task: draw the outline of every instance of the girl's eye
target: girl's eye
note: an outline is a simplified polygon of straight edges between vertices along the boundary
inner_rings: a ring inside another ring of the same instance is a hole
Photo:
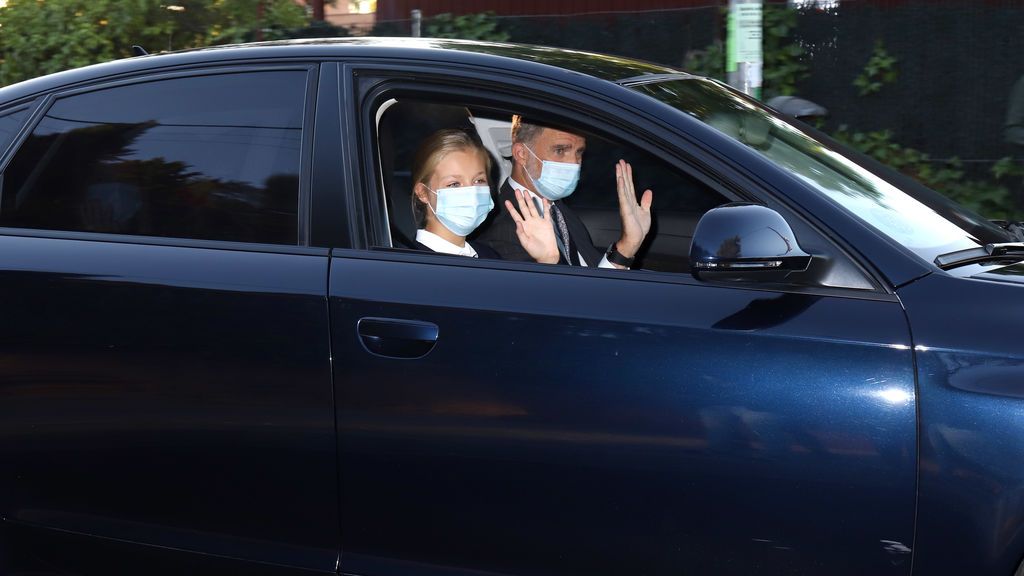
[[[462,185],[457,181],[449,183],[444,187],[451,188],[459,187]]]
[[[487,182],[486,178],[479,178],[474,181],[474,184],[479,185],[485,185],[488,183]]]

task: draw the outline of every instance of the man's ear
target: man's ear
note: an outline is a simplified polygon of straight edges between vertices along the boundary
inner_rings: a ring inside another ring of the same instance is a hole
[[[525,166],[528,158],[528,152],[526,149],[524,144],[520,142],[515,142],[512,146],[512,152],[513,162]]]

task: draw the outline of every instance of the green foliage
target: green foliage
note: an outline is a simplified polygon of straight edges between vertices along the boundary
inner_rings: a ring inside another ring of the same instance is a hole
[[[797,23],[797,11],[784,6],[765,5],[763,15],[763,92],[765,98],[780,95],[790,95],[795,93],[799,81],[808,75],[808,66],[801,61],[805,53],[801,45],[791,40],[792,35]],[[702,50],[690,50],[684,58],[683,68],[689,72],[726,81],[726,47],[722,42],[716,41]]]
[[[803,62],[804,50],[799,43],[792,41],[792,34],[797,25],[797,11],[780,5],[765,5],[763,13],[763,94],[766,99],[774,96],[795,94],[799,81],[808,75],[808,66]]]
[[[439,38],[452,38],[487,41],[502,42],[509,40],[509,34],[501,29],[493,12],[484,12],[475,14],[455,15],[448,13],[439,14],[428,19],[425,28],[425,36]]]
[[[1019,178],[1024,179],[1024,162],[1007,156],[1000,159],[992,165],[991,172],[996,179],[1008,179]]]
[[[308,19],[304,8],[292,0],[214,0],[210,3],[210,11],[212,19],[206,44],[226,44],[253,41],[258,39],[273,40],[290,37],[289,31],[308,25]]]
[[[689,50],[684,58],[683,69],[691,73],[709,77],[724,81],[726,80],[726,73],[725,69],[726,57],[725,47],[722,42],[717,41],[702,50]]]
[[[962,163],[957,157],[944,161],[932,160],[928,154],[915,149],[904,147],[894,142],[892,133],[888,130],[868,132],[851,132],[844,124],[833,136],[839,140],[893,168],[906,174],[987,218],[994,219],[1021,220],[1022,215],[1013,208],[1012,194],[1009,188],[997,181],[1007,177],[1024,176],[1024,167],[1018,165],[1010,158],[1004,158],[993,166],[991,173],[997,182],[986,180],[967,180]]]
[[[890,131],[852,132],[845,126],[841,126],[835,138],[916,179],[986,217],[1019,220],[1024,217],[1015,207],[1014,196],[1008,184],[1016,182],[1024,185],[1024,165],[1009,158],[1002,159],[991,168],[991,179],[967,179],[962,163],[956,158],[945,161],[934,161],[924,152],[896,144]],[[805,50],[797,43],[790,40],[796,27],[798,12],[787,7],[767,5],[764,10],[764,97],[794,94],[800,80],[808,75],[808,67],[802,62]],[[861,96],[875,93],[898,80],[897,59],[889,54],[881,40],[876,40],[872,54],[864,69],[854,82]],[[726,49],[722,42],[715,42],[704,49],[688,51],[682,67],[693,73],[725,80]]]
[[[314,21],[310,22],[308,26],[291,31],[287,34],[289,38],[328,38],[347,37],[351,34],[347,28],[340,26],[336,26],[325,21]]]
[[[0,8],[0,83],[8,84],[40,75],[130,55],[132,44],[157,45],[165,43],[174,24],[156,0],[21,0],[10,0],[5,7]]]
[[[887,52],[882,39],[876,39],[872,54],[860,75],[852,82],[858,89],[859,95],[863,96],[879,92],[885,84],[892,84],[898,79],[897,60]]]
[[[254,40],[260,30],[265,40],[287,37],[290,31],[305,26],[308,21],[304,8],[291,0],[178,0],[172,3],[161,0],[11,0],[0,11],[0,84],[4,85],[41,75],[90,64],[131,56],[131,46],[137,44],[152,52],[167,49],[189,48],[211,44]]]

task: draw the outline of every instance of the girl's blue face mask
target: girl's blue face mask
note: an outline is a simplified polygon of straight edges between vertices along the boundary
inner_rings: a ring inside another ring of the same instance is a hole
[[[580,174],[580,164],[541,160],[530,147],[524,144],[527,150],[536,158],[542,162],[541,177],[536,179],[526,170],[527,176],[532,180],[537,193],[551,201],[555,201],[565,198],[573,193],[578,183]]]
[[[428,187],[426,188],[437,196],[436,208],[430,208],[440,223],[453,233],[460,236],[466,236],[478,227],[484,220],[494,205],[489,186],[467,186],[465,187],[442,188],[439,192]]]

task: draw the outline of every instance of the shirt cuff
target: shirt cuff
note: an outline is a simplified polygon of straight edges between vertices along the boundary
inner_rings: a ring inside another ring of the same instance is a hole
[[[598,266],[600,268],[616,268],[616,266],[614,265],[608,260],[607,255],[604,255]]]

